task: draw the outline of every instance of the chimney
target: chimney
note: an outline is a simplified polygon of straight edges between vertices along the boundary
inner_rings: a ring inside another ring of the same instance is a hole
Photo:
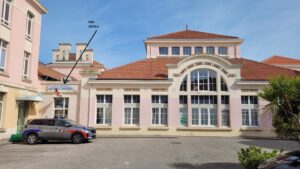
[[[59,57],[58,57],[60,61],[68,61],[69,59],[69,55],[71,50],[71,46],[73,46],[69,43],[59,43]]]

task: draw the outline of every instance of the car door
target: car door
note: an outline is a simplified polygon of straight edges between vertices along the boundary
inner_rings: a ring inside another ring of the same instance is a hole
[[[56,140],[69,140],[71,136],[72,133],[68,132],[68,126],[70,126],[67,122],[63,120],[57,119],[55,122],[55,126],[56,130],[60,131],[56,133],[55,132],[55,136]]]
[[[43,121],[42,119],[42,124],[40,126],[41,131],[41,135],[40,137],[41,139],[50,140],[54,140],[55,136],[55,133],[59,131],[56,131],[55,126],[55,120],[53,119],[44,119]]]

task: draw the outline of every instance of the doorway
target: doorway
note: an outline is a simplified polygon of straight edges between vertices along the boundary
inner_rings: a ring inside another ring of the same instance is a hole
[[[23,127],[25,123],[25,119],[27,115],[28,111],[28,104],[29,106],[28,102],[24,101],[20,101],[18,104],[18,114],[17,129],[18,134],[22,129],[22,127]]]

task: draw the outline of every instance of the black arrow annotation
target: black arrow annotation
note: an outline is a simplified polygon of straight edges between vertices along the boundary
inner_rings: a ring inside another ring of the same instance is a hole
[[[74,69],[81,58],[83,54],[86,50],[92,40],[95,35],[97,31],[96,29],[95,31],[90,39],[87,44],[85,48],[81,53],[79,58],[78,58],[76,62],[72,68],[70,72],[66,78],[63,78],[63,83],[65,84],[69,82],[71,80],[68,80],[69,77]]]

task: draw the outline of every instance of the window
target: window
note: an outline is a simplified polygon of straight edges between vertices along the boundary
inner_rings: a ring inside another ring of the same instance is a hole
[[[112,112],[112,95],[98,95],[96,96],[97,100],[97,109],[96,120],[96,124],[106,125],[110,125],[111,124]]]
[[[32,13],[31,12],[27,12],[27,16],[26,27],[26,38],[27,38],[31,39],[32,31],[32,27],[33,23],[32,25],[33,20],[33,16],[34,17]]]
[[[5,69],[5,65],[7,53],[7,46],[9,44],[1,39],[0,40],[0,71],[4,71]]]
[[[222,126],[230,126],[230,125],[229,110],[227,109],[225,109],[221,111],[222,115]]]
[[[195,54],[202,54],[203,52],[203,47],[195,47]]]
[[[124,124],[129,125],[138,125],[139,123],[139,122],[140,114],[139,116],[140,110],[139,106],[140,102],[140,96],[138,95],[124,95]]]
[[[228,88],[223,78],[221,76],[221,91],[228,91]]]
[[[89,55],[86,55],[86,59],[88,62],[89,58]]]
[[[194,91],[216,91],[216,72],[208,69],[199,69],[191,72],[191,90]]]
[[[180,48],[178,47],[172,47],[172,55],[180,55]]]
[[[168,96],[164,95],[152,95],[152,124],[155,125],[167,125],[167,120],[168,114],[167,116],[168,111],[167,106],[168,108]]]
[[[215,48],[213,47],[207,47],[207,54],[215,54]]]
[[[25,79],[29,79],[29,56],[30,54],[26,52],[24,52],[24,56],[23,67],[23,78]]]
[[[221,104],[229,104],[229,96],[221,96]]]
[[[168,55],[168,47],[159,47],[159,54],[162,55]]]
[[[2,7],[1,23],[2,23],[8,26],[9,25],[10,13],[10,6],[11,0],[3,0]]]
[[[63,52],[63,56],[62,60],[65,61],[66,57],[66,53],[64,49]]]
[[[192,125],[197,125],[212,126],[216,126],[217,124],[217,110],[213,108],[192,108]]]
[[[58,98],[54,98],[54,117],[59,118],[68,118],[68,112],[69,98],[63,97],[56,97]]]
[[[252,127],[257,127],[258,125],[258,103],[257,96],[241,96],[242,110],[242,124],[243,126]]]
[[[186,75],[182,82],[180,87],[180,91],[187,91],[187,77]]]
[[[217,96],[213,96],[203,95],[198,96],[192,95],[191,98],[191,103],[194,104],[217,104]]]
[[[1,129],[2,121],[2,116],[3,112],[2,114],[3,110],[3,101],[4,93],[0,93],[0,127]]]
[[[180,106],[179,110],[180,116],[180,125],[183,126],[187,126],[188,122],[188,111],[187,100],[187,96],[181,95],[179,97],[179,102]]]
[[[227,55],[228,53],[228,48],[226,47],[219,47],[218,50],[219,55]]]
[[[191,55],[191,47],[183,47],[183,55]]]

